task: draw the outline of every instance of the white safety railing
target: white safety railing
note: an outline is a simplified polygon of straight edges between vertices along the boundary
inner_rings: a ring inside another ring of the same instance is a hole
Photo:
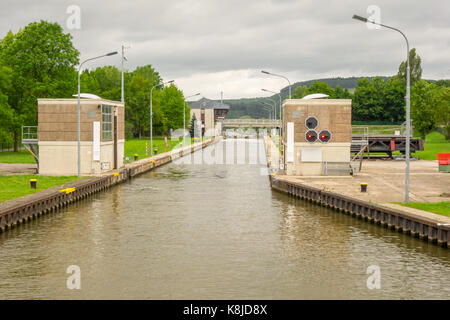
[[[38,141],[38,127],[36,126],[22,126],[22,144],[36,144]]]
[[[270,125],[279,126],[281,122],[279,120],[261,119],[226,119],[222,121],[223,125]]]

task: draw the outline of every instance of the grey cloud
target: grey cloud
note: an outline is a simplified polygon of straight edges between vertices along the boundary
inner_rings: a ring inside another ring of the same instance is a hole
[[[81,6],[82,18],[82,30],[66,30],[73,35],[75,44],[84,58],[115,49],[125,42],[131,42],[133,47],[127,54],[129,62],[126,66],[132,70],[135,66],[152,63],[164,77],[183,78],[190,87],[206,85],[201,78],[211,80],[211,74],[222,74],[227,71],[254,70],[254,73],[241,73],[251,77],[262,69],[268,69],[289,74],[293,81],[307,80],[307,76],[391,75],[395,73],[400,62],[405,56],[406,50],[401,36],[389,30],[369,30],[361,23],[350,18],[355,13],[367,16],[366,9],[369,5],[378,5],[381,9],[382,22],[403,29],[422,58],[425,78],[449,78],[449,62],[450,8],[446,0],[424,1],[380,1],[362,0],[339,1],[239,0],[131,1],[127,2],[93,1],[6,1],[0,3],[0,34],[4,34],[10,29],[16,30],[31,21],[43,19],[59,22],[65,27],[67,6],[74,4]],[[119,65],[118,57],[108,61],[104,60],[91,65],[114,64]],[[218,77],[217,83],[227,81]],[[239,96],[239,92],[233,92],[232,95]]]

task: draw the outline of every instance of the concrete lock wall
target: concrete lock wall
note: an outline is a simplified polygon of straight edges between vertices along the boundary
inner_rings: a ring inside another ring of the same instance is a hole
[[[125,130],[124,125],[124,105],[118,102],[101,99],[82,99],[80,117],[80,141],[81,175],[96,174],[114,169],[114,145],[117,145],[116,165],[118,169],[123,166]],[[78,171],[78,150],[77,99],[38,99],[38,135],[40,174],[49,175],[76,175]],[[111,116],[110,137],[103,136],[103,123],[107,123],[102,117],[102,106],[111,106]],[[114,133],[114,120],[117,116],[117,138]]]
[[[348,163],[350,159],[351,133],[351,99],[313,99],[309,100],[295,99],[289,99],[284,101],[283,106],[283,132],[284,158],[286,174],[291,175],[323,175],[324,162],[333,163]],[[331,139],[327,142],[321,142],[318,138],[316,142],[308,142],[306,139],[306,133],[310,130],[305,123],[309,117],[314,117],[318,120],[318,124],[314,131],[319,135],[322,130],[328,130],[331,134]],[[287,130],[288,123],[293,123],[293,131]]]

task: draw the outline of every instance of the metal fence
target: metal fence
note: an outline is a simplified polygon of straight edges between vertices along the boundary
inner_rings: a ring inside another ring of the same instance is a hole
[[[12,142],[1,142],[0,140],[0,152],[14,151],[14,143]],[[22,144],[19,144],[19,150],[23,150],[25,149]]]

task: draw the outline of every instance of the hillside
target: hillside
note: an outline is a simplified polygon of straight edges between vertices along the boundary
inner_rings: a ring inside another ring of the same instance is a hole
[[[252,118],[268,118],[269,111],[265,111],[261,106],[262,101],[268,102],[268,100],[262,97],[258,97],[254,98],[250,98],[232,99],[224,100],[224,102],[230,105],[230,110],[226,118],[239,118],[243,116],[249,116]],[[338,85],[344,89],[349,89],[352,93],[358,81],[364,77],[350,77],[346,78],[338,77],[336,78],[329,78],[319,79],[297,82],[293,84],[291,90],[294,91],[296,87],[305,85],[309,87],[315,82],[318,81],[324,82],[334,89]],[[289,91],[287,86],[281,90],[282,99],[287,98]],[[279,101],[278,95],[275,95],[270,98],[276,101]],[[381,76],[386,82],[390,77]],[[371,79],[375,77],[365,77]]]

